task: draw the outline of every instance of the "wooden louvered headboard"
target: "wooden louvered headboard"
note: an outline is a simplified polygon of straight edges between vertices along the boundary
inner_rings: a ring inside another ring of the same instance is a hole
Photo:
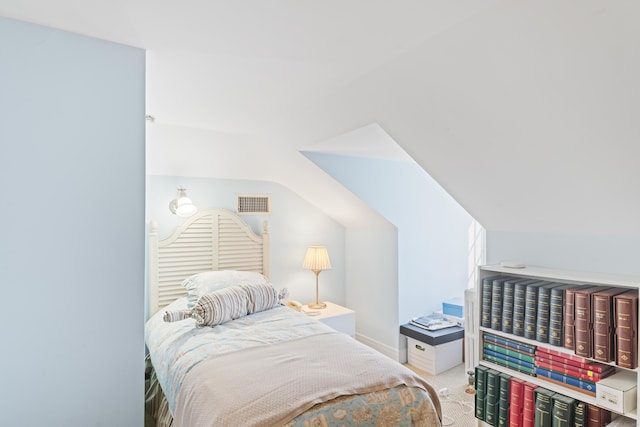
[[[232,212],[225,209],[208,209],[202,210],[188,218],[167,238],[159,240],[157,223],[151,220],[149,240],[149,309],[152,314],[187,293],[181,285],[184,279],[196,273],[214,270],[236,270],[260,272],[269,278],[269,237],[267,224],[265,220],[262,235],[255,234],[243,220]]]

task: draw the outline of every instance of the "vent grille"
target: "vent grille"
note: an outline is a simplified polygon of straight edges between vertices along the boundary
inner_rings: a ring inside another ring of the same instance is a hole
[[[266,195],[241,195],[237,197],[237,213],[245,215],[266,215],[271,213],[270,206],[270,197]]]

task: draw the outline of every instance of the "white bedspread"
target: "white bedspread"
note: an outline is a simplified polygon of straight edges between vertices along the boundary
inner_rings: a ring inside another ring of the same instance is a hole
[[[187,374],[178,397],[174,421],[175,427],[190,426],[240,426],[267,427],[284,425],[316,404],[327,402],[340,396],[377,392],[401,385],[421,388],[435,396],[435,391],[425,381],[403,366],[345,335],[337,332],[330,332],[285,342],[242,350],[215,357],[200,364]],[[432,411],[429,425],[439,425],[436,413]]]
[[[253,314],[216,327],[195,328],[193,319],[170,323],[164,323],[163,318],[164,310],[155,314],[145,325],[145,339],[158,379],[167,399],[171,412],[175,414],[176,400],[185,376],[192,369],[204,360],[216,356],[243,349],[269,344],[273,344],[320,333],[333,332],[331,328],[306,315],[294,311],[286,307],[277,307],[267,311]],[[166,309],[170,311],[188,308],[185,296],[170,304]]]

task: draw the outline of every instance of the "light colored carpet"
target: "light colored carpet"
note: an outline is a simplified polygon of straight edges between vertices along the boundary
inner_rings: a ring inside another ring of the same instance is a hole
[[[477,426],[477,420],[474,415],[475,410],[474,407],[475,395],[465,392],[468,386],[468,377],[464,369],[464,364],[459,365],[435,376],[427,373],[407,363],[406,366],[421,376],[430,383],[439,394],[443,413],[443,426],[464,427],[473,427]]]

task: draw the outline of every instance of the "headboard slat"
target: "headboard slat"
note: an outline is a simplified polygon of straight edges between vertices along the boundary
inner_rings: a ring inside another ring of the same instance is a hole
[[[149,239],[149,295],[150,313],[152,314],[187,293],[181,285],[185,278],[200,272],[212,270],[233,270],[254,271],[269,276],[269,239],[267,223],[265,222],[262,234],[258,235],[239,217],[230,211],[223,209],[205,209],[186,219],[184,223],[176,228],[170,236],[162,240],[158,239],[157,224],[152,221]]]

